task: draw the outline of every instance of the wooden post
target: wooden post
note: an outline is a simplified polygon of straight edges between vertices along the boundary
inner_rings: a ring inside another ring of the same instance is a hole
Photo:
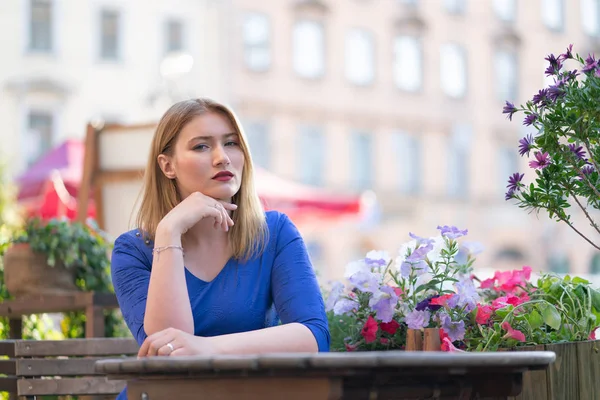
[[[88,306],[86,309],[86,321],[85,332],[86,338],[103,337],[105,336],[105,330],[104,315],[103,308],[98,306]]]
[[[415,329],[408,329],[407,332],[406,347],[406,351],[423,351],[423,338],[421,330]]]
[[[9,321],[9,338],[12,339],[21,339],[22,337],[22,318],[21,316],[17,318],[10,318]]]
[[[425,328],[424,330],[423,351],[441,351],[440,328]]]

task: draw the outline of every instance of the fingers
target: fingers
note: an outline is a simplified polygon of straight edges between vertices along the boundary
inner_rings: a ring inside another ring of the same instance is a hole
[[[157,354],[159,356],[168,356],[170,355],[176,350],[180,347],[177,343],[177,339],[176,339],[172,341],[159,348]]]
[[[222,206],[226,209],[232,211],[236,210],[239,207],[235,204],[223,201],[219,201]]]
[[[167,356],[169,352],[170,354],[170,349],[167,345],[175,340],[176,335],[173,329],[168,329],[161,331],[147,337],[140,349],[138,353],[138,357],[143,357],[154,356],[159,355],[159,350],[165,352],[165,349],[161,349],[166,346]]]

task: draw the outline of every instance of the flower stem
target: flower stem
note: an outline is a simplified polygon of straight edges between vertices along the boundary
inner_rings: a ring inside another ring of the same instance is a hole
[[[567,193],[568,192],[570,196],[572,196],[575,201],[579,206],[584,213],[586,217],[590,222],[591,226],[600,234],[600,230],[598,226],[589,214],[586,209],[580,202],[576,196],[570,189],[567,189]]]
[[[557,214],[556,213],[556,217],[560,220],[564,222],[579,235],[591,245],[598,250],[600,250],[600,247],[595,244],[583,234],[578,230],[566,219]]]

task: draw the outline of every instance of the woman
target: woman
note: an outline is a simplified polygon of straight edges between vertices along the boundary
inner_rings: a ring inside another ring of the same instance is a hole
[[[112,259],[112,277],[119,304],[129,329],[140,344],[139,357],[160,356],[234,354],[277,352],[307,352],[328,351],[330,337],[322,297],[301,236],[290,220],[283,214],[274,211],[264,212],[254,188],[252,162],[245,138],[233,112],[223,105],[207,99],[184,101],[173,105],[161,119],[153,139],[145,175],[144,189],[137,220],[138,229],[122,234],[115,242]]]

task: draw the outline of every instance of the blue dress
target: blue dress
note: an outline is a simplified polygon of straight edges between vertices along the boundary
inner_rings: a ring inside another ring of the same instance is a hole
[[[267,211],[266,218],[269,233],[268,244],[263,254],[244,263],[230,259],[216,278],[209,282],[201,280],[185,269],[187,288],[193,314],[195,335],[207,337],[255,330],[278,325],[280,321],[284,324],[295,322],[305,325],[314,335],[320,352],[329,351],[330,335],[323,300],[303,239],[295,226],[286,215],[275,211]],[[138,229],[120,235],[115,242],[111,262],[112,280],[122,314],[130,330],[140,346],[147,337],[143,324],[153,255],[153,242],[145,243]],[[124,391],[116,399],[126,399]]]

